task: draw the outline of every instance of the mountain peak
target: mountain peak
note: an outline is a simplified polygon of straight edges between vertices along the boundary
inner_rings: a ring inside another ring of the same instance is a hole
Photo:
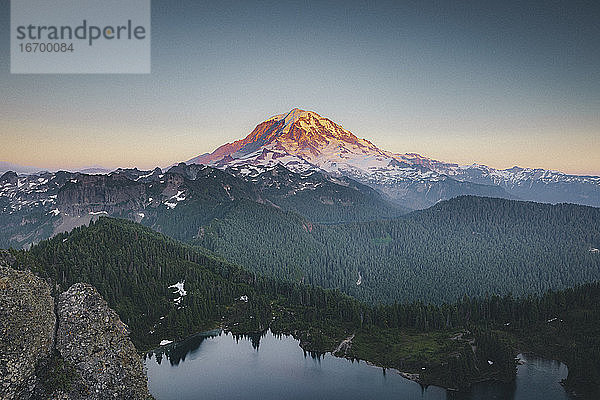
[[[274,121],[283,121],[283,125],[281,129],[282,133],[286,133],[294,123],[301,119],[310,119],[311,117],[317,120],[325,119],[315,112],[303,110],[299,108],[292,108],[288,113],[276,115],[266,120],[265,122]]]
[[[199,156],[188,161],[188,163],[200,163],[214,165],[227,156],[237,160],[245,160],[254,155],[258,156],[264,148],[279,153],[285,153],[297,158],[309,161],[322,156],[345,153],[356,153],[365,154],[374,152],[378,154],[382,152],[369,142],[358,138],[331,120],[320,115],[313,111],[308,111],[298,108],[293,108],[289,112],[273,116],[257,125],[253,131],[243,139],[221,146],[212,153]],[[296,159],[293,161],[304,164]]]

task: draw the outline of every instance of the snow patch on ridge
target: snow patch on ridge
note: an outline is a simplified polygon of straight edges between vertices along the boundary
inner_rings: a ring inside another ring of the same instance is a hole
[[[101,211],[95,212],[91,211],[90,210],[89,215],[108,215],[108,212],[106,211]]]
[[[182,298],[187,295],[187,291],[184,289],[184,285],[185,281],[181,281],[168,287],[176,290],[172,293],[180,296],[173,300],[178,306],[181,302]]]
[[[180,202],[185,200],[186,198],[184,191],[178,191],[177,194],[169,198],[169,200],[168,200],[163,203],[169,209],[174,209],[177,205]]]

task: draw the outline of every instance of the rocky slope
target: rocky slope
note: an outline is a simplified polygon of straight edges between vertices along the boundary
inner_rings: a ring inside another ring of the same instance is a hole
[[[5,399],[109,399],[150,399],[141,360],[129,338],[127,328],[91,285],[77,283],[60,295],[56,309],[49,285],[28,271],[18,271],[9,267],[14,261],[7,252],[0,252],[0,398]]]
[[[158,168],[148,171],[133,169],[119,169],[105,175],[88,175],[79,173],[61,172],[22,176],[9,172],[0,177],[0,248],[28,248],[39,241],[87,224],[103,215],[130,219],[182,240],[188,240],[214,218],[222,217],[235,202],[245,201],[259,203],[299,213],[314,222],[337,222],[341,220],[369,220],[399,216],[407,210],[391,204],[372,188],[345,177],[332,177],[317,171],[302,173],[293,172],[280,165],[268,167],[219,169],[202,165],[180,163],[164,171]],[[182,221],[187,229],[180,229]]]
[[[26,399],[31,397],[35,390],[37,380],[36,367],[40,361],[50,356],[53,347],[56,321],[54,310],[54,301],[51,295],[49,286],[30,272],[15,270],[5,265],[13,262],[7,253],[0,253],[0,374],[1,378],[0,393],[0,398],[8,400],[13,399]]]
[[[57,311],[58,319],[58,329],[56,337],[56,347],[65,361],[73,365],[80,378],[72,388],[69,398],[94,399],[145,399],[149,397],[146,381],[141,360],[128,337],[128,329],[92,285],[79,283],[72,286],[59,296]]]

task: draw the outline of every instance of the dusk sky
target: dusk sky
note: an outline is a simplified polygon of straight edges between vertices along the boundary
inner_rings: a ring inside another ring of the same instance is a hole
[[[90,166],[151,168],[185,160],[247,135],[262,120],[295,107],[315,111],[384,149],[400,153],[416,152],[428,157],[464,164],[480,163],[495,167],[540,167],[580,174],[600,174],[600,7],[598,1],[447,1],[242,2],[152,1],[152,73],[148,75],[10,75],[9,1],[0,0],[0,132],[1,136],[0,161],[52,169]]]

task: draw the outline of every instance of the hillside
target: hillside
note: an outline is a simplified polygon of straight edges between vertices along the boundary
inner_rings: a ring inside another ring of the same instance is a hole
[[[220,319],[219,306],[232,304],[238,298],[246,293],[245,283],[253,280],[252,276],[246,272],[206,253],[190,248],[140,225],[123,220],[102,218],[86,227],[77,228],[68,234],[60,234],[51,240],[42,242],[27,252],[16,253],[19,263],[43,277],[47,277],[64,289],[77,282],[85,282],[94,285],[109,304],[131,328],[131,337],[137,348],[147,348],[156,345],[165,338],[166,332],[181,337],[204,328]],[[182,291],[175,290],[180,282]]]
[[[92,175],[62,171],[25,176],[19,176],[12,171],[0,176],[0,248],[26,248],[39,241],[88,223],[102,215],[129,219],[141,223],[180,240],[190,240],[199,234],[204,226],[217,218],[223,218],[239,201],[248,201],[286,211],[293,211],[315,222],[365,221],[384,218],[391,218],[407,213],[406,209],[390,203],[382,195],[371,188],[345,177],[333,177],[318,171],[293,172],[282,166],[231,168],[225,171],[201,165],[186,165],[182,163],[163,171],[158,168],[147,172],[134,169],[119,169],[108,174]]]
[[[308,223],[298,218],[248,205],[231,212],[226,218],[213,221],[193,243],[201,245],[253,271],[283,279],[336,288],[367,302],[419,301],[434,302],[453,301],[465,295],[482,296],[488,293],[523,295],[567,287],[600,279],[600,258],[593,248],[600,248],[600,226],[593,222],[600,220],[600,209],[589,207],[563,204],[555,205],[466,196],[442,202],[429,209],[415,212],[396,219],[369,222],[325,225]]]

